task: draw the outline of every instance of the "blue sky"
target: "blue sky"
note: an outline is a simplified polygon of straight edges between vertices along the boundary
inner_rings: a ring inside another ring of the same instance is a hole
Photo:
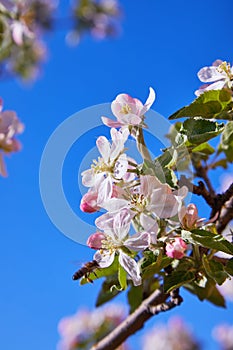
[[[92,258],[91,250],[72,241],[59,232],[48,217],[42,203],[39,188],[39,166],[42,153],[48,139],[59,124],[75,112],[94,105],[112,101],[120,92],[126,92],[145,101],[150,85],[156,90],[157,96],[153,109],[166,116],[194,99],[194,92],[200,84],[196,76],[197,71],[203,66],[211,64],[217,57],[232,62],[232,39],[233,35],[232,18],[233,5],[231,0],[181,1],[145,0],[147,1],[123,1],[124,15],[122,21],[122,32],[116,39],[99,42],[87,36],[77,48],[68,48],[64,42],[65,31],[59,28],[46,39],[49,50],[48,59],[43,68],[42,76],[33,84],[24,85],[18,81],[2,81],[0,93],[5,103],[5,109],[15,109],[26,126],[25,132],[20,138],[23,144],[23,151],[7,159],[8,179],[0,179],[1,190],[3,201],[1,211],[1,262],[0,267],[1,281],[0,316],[1,342],[0,347],[6,350],[20,349],[29,350],[55,350],[58,339],[57,324],[62,317],[74,313],[82,304],[93,308],[99,284],[82,287],[72,281],[71,276],[77,268],[77,262],[85,262]],[[180,308],[154,319],[149,325],[165,320],[173,314],[181,313],[205,345],[204,349],[211,350],[216,349],[210,338],[210,331],[215,322],[232,321],[232,303],[227,310],[219,310],[206,302],[201,303],[185,292],[185,302]],[[72,160],[76,161],[74,151],[64,170],[67,175],[65,185],[68,199],[76,209],[79,207],[76,180]],[[67,13],[67,1],[61,1],[60,16]]]

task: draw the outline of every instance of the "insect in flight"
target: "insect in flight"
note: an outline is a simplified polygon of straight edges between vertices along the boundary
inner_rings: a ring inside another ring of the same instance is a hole
[[[96,276],[95,271],[99,266],[98,262],[95,260],[92,261],[88,262],[83,265],[83,267],[78,270],[73,274],[72,278],[73,280],[77,280],[83,277],[84,277],[89,281],[87,282],[93,283],[93,282],[89,277],[90,273],[92,273],[93,272]]]

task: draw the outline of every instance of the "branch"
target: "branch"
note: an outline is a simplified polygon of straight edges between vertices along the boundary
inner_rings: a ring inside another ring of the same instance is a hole
[[[222,212],[218,220],[217,227],[217,229],[218,233],[222,233],[222,232],[226,227],[228,224],[233,218],[233,198],[232,198],[229,204]]]
[[[213,208],[214,204],[214,200],[215,196],[214,196],[206,189],[205,184],[201,181],[198,182],[198,186],[193,184],[183,175],[181,175],[181,177],[179,181],[179,186],[184,185],[188,187],[189,191],[199,196],[202,196],[205,200],[208,205],[212,208]]]
[[[115,349],[127,339],[131,335],[143,327],[144,323],[150,318],[155,315],[161,312],[169,310],[181,304],[183,300],[179,293],[179,289],[174,290],[169,294],[163,292],[161,287],[161,289],[155,291],[146,299],[142,303],[134,312],[130,315],[116,328],[112,332],[91,348],[91,350],[111,350]],[[170,295],[170,300],[166,301],[169,297]]]

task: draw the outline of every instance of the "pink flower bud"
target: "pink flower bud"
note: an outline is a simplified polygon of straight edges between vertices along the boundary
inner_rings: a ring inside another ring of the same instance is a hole
[[[195,228],[198,220],[198,210],[195,204],[190,204],[186,207],[188,208],[181,208],[184,209],[180,211],[180,220],[182,224],[182,226],[186,229],[191,229]]]
[[[184,253],[187,248],[187,246],[185,242],[179,237],[176,237],[173,242],[166,245],[166,255],[169,257],[176,259],[182,259],[184,255]]]
[[[102,248],[102,241],[105,240],[105,235],[101,232],[97,232],[93,234],[88,238],[87,243],[87,244],[91,249],[95,249],[97,250]]]
[[[97,206],[97,201],[98,193],[93,191],[88,191],[82,198],[80,206],[80,208],[83,212],[92,213],[97,211],[101,208]]]

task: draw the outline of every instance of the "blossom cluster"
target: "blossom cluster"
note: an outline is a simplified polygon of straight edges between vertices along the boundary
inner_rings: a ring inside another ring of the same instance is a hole
[[[198,78],[199,78],[201,82],[206,83],[197,90],[195,92],[196,96],[198,96],[204,92],[206,91],[213,90],[221,90],[222,88],[226,88],[230,90],[232,90],[233,86],[233,67],[228,62],[217,59],[217,60],[213,62],[212,66],[209,66],[201,68],[198,73]]]
[[[75,0],[72,5],[72,14],[74,22],[74,28],[68,33],[67,38],[67,42],[72,45],[78,44],[82,36],[88,32],[94,37],[98,39],[103,39],[107,37],[116,35],[118,30],[117,27],[118,21],[120,14],[120,10],[119,5],[117,0]]]
[[[19,151],[21,149],[21,145],[19,141],[15,138],[16,135],[22,133],[24,129],[24,125],[20,122],[15,112],[13,111],[2,111],[3,107],[3,102],[0,98],[0,175],[5,176],[7,176],[7,173],[3,157],[5,155],[9,155],[10,153]]]
[[[61,339],[58,345],[58,350],[66,350],[85,349],[87,350],[99,340],[114,329],[114,328],[122,322],[125,317],[125,311],[123,307],[119,304],[110,304],[110,305],[90,311],[85,309],[77,311],[74,315],[64,318],[59,322],[58,329]],[[126,350],[126,347],[123,345],[117,349],[120,350]]]
[[[136,259],[144,251],[159,251],[173,259],[182,259],[187,253],[189,248],[179,233],[178,227],[188,230],[198,227],[203,224],[203,220],[199,219],[197,209],[194,204],[184,205],[184,200],[189,192],[185,185],[175,189],[170,187],[167,183],[162,183],[157,177],[143,172],[143,167],[126,154],[126,141],[131,137],[137,141],[137,145],[143,142],[141,130],[145,125],[145,114],[154,102],[155,96],[154,90],[150,87],[150,93],[145,105],[137,99],[125,94],[118,95],[111,105],[112,111],[117,121],[102,116],[103,123],[110,127],[111,142],[104,136],[98,137],[96,144],[101,156],[98,160],[94,160],[90,168],[82,173],[82,184],[90,189],[83,197],[80,206],[82,211],[91,213],[103,210],[107,211],[95,220],[97,231],[88,238],[87,245],[91,248],[97,250],[94,257],[100,268],[110,267],[116,258],[120,265],[125,270],[135,286],[141,285],[142,281],[140,266]],[[144,155],[142,148],[138,145],[138,150]]]
[[[41,40],[42,33],[46,30],[51,29],[52,21],[52,13],[55,7],[55,3],[45,0],[19,0],[15,1],[11,0],[2,0],[0,6],[0,22],[3,33],[2,34],[0,44],[0,62],[7,72],[10,72],[21,76],[26,79],[35,77],[38,73],[39,64],[44,60],[46,53],[45,45]]]

